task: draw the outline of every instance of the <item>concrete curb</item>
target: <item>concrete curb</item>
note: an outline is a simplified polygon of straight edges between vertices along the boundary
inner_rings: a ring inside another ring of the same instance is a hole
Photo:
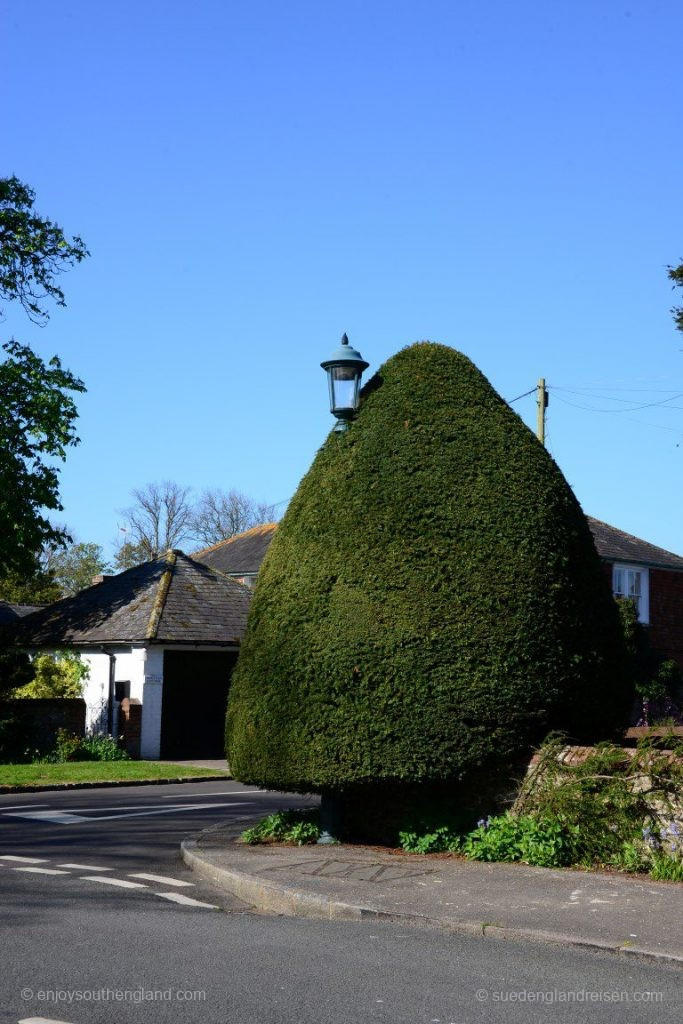
[[[34,785],[0,786],[0,795],[15,793],[24,793],[58,791],[98,788],[107,788],[194,783],[218,781],[232,781],[232,776],[225,773],[212,775],[142,780],[117,780],[91,781],[42,785]]]
[[[215,830],[215,826],[181,842],[181,856],[187,866],[202,878],[217,885],[258,910],[274,915],[343,921],[383,921],[409,927],[436,929],[449,933],[507,940],[525,941],[571,947],[620,955],[633,955],[656,961],[683,964],[683,956],[658,952],[635,946],[585,939],[579,936],[543,930],[508,927],[476,921],[451,919],[443,920],[412,913],[397,914],[358,904],[350,904],[300,889],[292,884],[267,882],[246,872],[219,867],[201,854],[199,843],[200,836]]]

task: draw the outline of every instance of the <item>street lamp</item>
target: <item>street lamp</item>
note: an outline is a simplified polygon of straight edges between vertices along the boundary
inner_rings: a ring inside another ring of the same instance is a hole
[[[360,384],[362,373],[369,365],[357,350],[350,346],[348,338],[345,333],[341,340],[341,346],[333,353],[332,357],[319,364],[327,372],[329,389],[330,411],[337,419],[335,430],[346,431],[359,406]]]

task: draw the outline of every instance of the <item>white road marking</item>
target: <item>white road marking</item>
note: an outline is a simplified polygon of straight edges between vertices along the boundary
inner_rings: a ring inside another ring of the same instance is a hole
[[[220,909],[220,907],[196,900],[179,893],[171,892],[160,892],[154,894],[160,897],[182,905],[187,906],[210,909]]]
[[[64,863],[58,865],[58,867],[76,870],[83,870],[95,872],[99,872],[112,871],[113,869],[109,867],[96,866],[78,863]]]
[[[65,812],[53,811],[26,811],[22,812],[7,812],[3,816],[16,817],[31,820],[48,822],[54,824],[68,824],[79,821],[88,820],[77,815],[73,815]]]
[[[148,807],[144,809],[124,813],[102,814],[87,816],[76,813],[53,811],[40,811],[10,812],[4,814],[4,816],[11,816],[55,824],[65,824],[106,821],[115,819],[176,813],[182,811],[237,806],[244,806],[243,802],[238,803],[204,803],[188,805],[187,804],[160,808]],[[140,807],[144,805],[134,805]]]
[[[47,859],[43,858],[37,858],[15,855],[1,855],[0,860],[33,864],[47,863]]]
[[[227,791],[217,791],[214,793],[207,793],[201,794],[205,799],[218,796],[229,795],[235,797],[237,796],[259,794],[257,795],[269,795],[266,791],[256,790],[229,790]],[[195,798],[193,793],[184,795],[164,795],[160,798],[164,800],[191,799]]]
[[[178,887],[194,887],[194,883],[149,873],[143,873],[129,873],[129,877],[133,878],[137,878]]]
[[[69,1022],[59,1021],[54,1019],[50,1019],[39,1017],[33,1017],[29,1018],[25,1018],[19,1021],[18,1024],[69,1024]]]
[[[105,806],[101,804],[96,806],[80,807],[71,808],[68,813],[79,814],[89,812],[95,812],[104,810],[119,811],[129,810],[138,811],[148,807],[153,808],[157,806],[156,802],[143,803],[139,802],[134,805],[124,805],[112,804]],[[179,804],[178,807],[185,806]]]
[[[68,871],[29,866],[22,867],[16,867],[12,870],[18,871],[50,875],[69,875]]]
[[[111,885],[124,888],[147,888],[147,886],[142,883],[132,882],[126,880],[114,878],[110,876],[101,876],[93,875],[91,876],[80,876],[81,880],[85,880],[95,882]]]

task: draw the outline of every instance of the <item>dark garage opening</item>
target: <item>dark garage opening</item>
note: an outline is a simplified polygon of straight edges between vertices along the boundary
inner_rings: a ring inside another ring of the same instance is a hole
[[[161,742],[161,757],[165,759],[187,759],[192,758],[211,759],[224,758],[224,736],[226,705],[232,671],[237,658],[237,652],[165,651],[162,703]]]

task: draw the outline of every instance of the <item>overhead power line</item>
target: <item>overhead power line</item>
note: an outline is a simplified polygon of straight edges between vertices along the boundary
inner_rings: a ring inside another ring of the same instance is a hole
[[[532,389],[510,400],[506,403],[510,405],[522,398],[532,394],[536,392],[537,389],[535,385]]]

